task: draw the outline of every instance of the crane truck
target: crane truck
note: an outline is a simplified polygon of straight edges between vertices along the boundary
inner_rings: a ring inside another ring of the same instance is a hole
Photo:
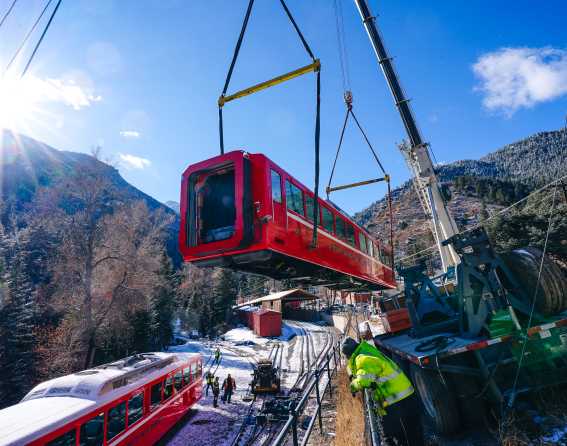
[[[491,412],[500,413],[504,408],[513,406],[519,395],[543,387],[567,382],[567,281],[557,266],[538,249],[528,248],[502,254],[496,254],[483,227],[460,232],[447,205],[446,195],[436,173],[428,145],[422,137],[405,94],[366,0],[354,0],[406,131],[408,140],[399,146],[409,167],[420,203],[429,219],[444,273],[429,278],[422,263],[398,270],[404,284],[402,294],[390,298],[394,306],[399,308],[403,300],[411,321],[411,327],[402,331],[374,336],[375,344],[399,363],[411,377],[421,400],[425,413],[439,433],[457,432],[464,423],[478,422]],[[489,406],[497,410],[488,411]]]

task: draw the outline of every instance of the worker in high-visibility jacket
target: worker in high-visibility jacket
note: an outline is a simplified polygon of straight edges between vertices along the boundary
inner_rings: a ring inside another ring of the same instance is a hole
[[[397,444],[412,446],[423,444],[423,435],[420,417],[420,408],[411,382],[397,364],[392,360],[384,355],[376,348],[365,341],[359,343],[351,338],[345,338],[341,349],[348,359],[348,370],[351,380],[350,389],[353,394],[364,389],[370,389],[377,411],[380,416],[385,435],[391,439],[396,439]]]

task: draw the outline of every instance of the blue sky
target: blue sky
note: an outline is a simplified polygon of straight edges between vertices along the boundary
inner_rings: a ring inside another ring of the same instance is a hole
[[[34,63],[23,89],[27,102],[16,111],[3,109],[14,128],[60,149],[88,152],[94,145],[102,145],[104,156],[111,158],[128,181],[161,201],[178,200],[180,175],[187,165],[218,154],[217,98],[221,90],[247,3],[243,0],[64,0]],[[504,145],[541,130],[561,128],[567,109],[567,2],[550,0],[537,8],[532,1],[369,1],[408,96],[425,139],[430,143],[439,162],[479,157]],[[313,185],[314,78],[312,74],[224,106],[226,150],[239,148],[264,153],[307,185]],[[408,172],[395,144],[406,136],[352,0],[341,0],[355,110],[396,185],[408,179]],[[286,1],[322,66],[321,166],[323,186],[327,182],[344,113],[333,0]],[[277,1],[257,0],[229,92],[310,63]],[[358,132],[350,126],[336,174],[337,184],[376,177],[377,169]],[[20,0],[0,33],[0,69],[4,67],[45,2],[37,0]],[[332,199],[349,212],[356,212],[384,195],[383,184],[337,193]],[[1,15],[13,0],[0,0]]]

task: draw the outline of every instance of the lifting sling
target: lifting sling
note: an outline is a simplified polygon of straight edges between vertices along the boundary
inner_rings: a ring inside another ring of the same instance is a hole
[[[320,60],[316,59],[294,19],[284,0],[279,0],[282,6],[310,58],[312,63],[292,71],[244,89],[232,94],[227,95],[228,88],[252,10],[254,0],[250,0],[245,15],[243,22],[222,92],[218,100],[219,114],[219,123],[220,153],[224,155],[223,107],[226,103],[249,95],[303,75],[312,72],[316,73],[316,111],[315,134],[315,170],[313,235],[311,245],[314,249],[317,245],[317,231],[319,220],[319,205],[318,201],[319,191],[319,167],[320,123]]]
[[[338,51],[340,63],[346,109],[346,113],[341,131],[336,154],[326,190],[327,200],[331,192],[377,183],[383,181],[387,183],[390,242],[391,256],[390,258],[391,268],[394,269],[394,248],[393,225],[393,218],[390,177],[386,172],[366,134],[359,122],[353,110],[352,105],[353,98],[350,89],[350,79],[347,50],[345,41],[344,24],[340,2],[338,0],[334,0],[334,8],[336,23],[336,30]],[[380,169],[383,175],[382,177],[342,185],[333,187],[331,185],[342,145],[345,131],[351,115],[361,133]]]
[[[384,181],[387,183],[387,190],[390,233],[390,240],[391,256],[390,260],[392,269],[394,266],[394,254],[393,231],[393,217],[391,191],[390,177],[386,172],[373,147],[358,120],[352,108],[352,94],[349,90],[344,93],[344,98],[347,110],[341,131],[336,154],[326,190],[328,200],[331,192],[352,188]],[[374,158],[383,174],[383,177],[332,187],[331,185],[335,171],[337,162],[341,149],[347,124],[351,115],[366,142]]]

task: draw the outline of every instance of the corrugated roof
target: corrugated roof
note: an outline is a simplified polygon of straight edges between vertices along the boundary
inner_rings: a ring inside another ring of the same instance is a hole
[[[315,300],[319,298],[316,295],[309,293],[301,289],[298,288],[270,294],[256,299],[251,300],[233,307],[235,309],[246,306],[251,305],[258,304],[264,302],[275,301],[280,300],[290,302],[288,301],[307,300]]]

